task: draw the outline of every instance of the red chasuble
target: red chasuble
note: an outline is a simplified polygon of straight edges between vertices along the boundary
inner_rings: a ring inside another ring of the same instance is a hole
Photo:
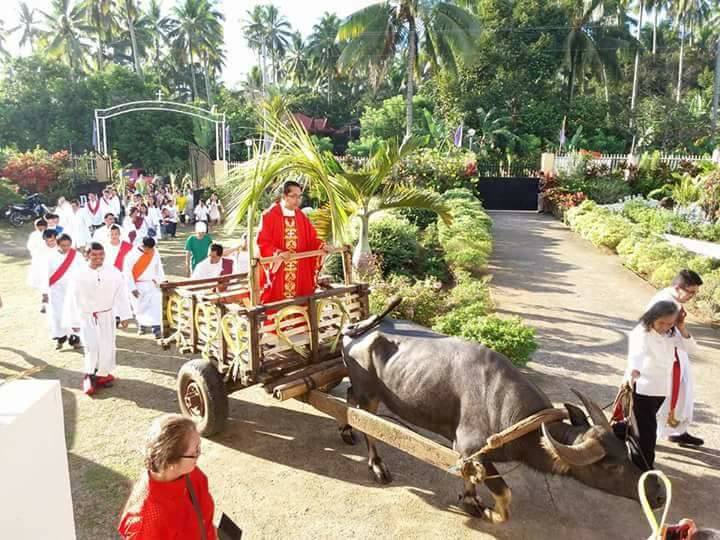
[[[263,213],[257,243],[262,257],[268,257],[284,251],[303,252],[320,249],[324,244],[317,236],[316,230],[302,211],[296,208],[294,217],[284,217],[281,205],[276,203]],[[313,257],[284,263],[277,267],[266,268],[261,272],[260,283],[262,291],[261,302],[266,303],[297,297],[310,295],[316,290],[316,281],[320,257]]]

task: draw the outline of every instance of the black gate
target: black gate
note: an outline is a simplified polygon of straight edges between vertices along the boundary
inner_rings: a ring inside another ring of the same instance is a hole
[[[475,187],[475,192],[482,201],[485,209],[492,210],[537,210],[538,204],[539,178],[533,177],[480,177]]]

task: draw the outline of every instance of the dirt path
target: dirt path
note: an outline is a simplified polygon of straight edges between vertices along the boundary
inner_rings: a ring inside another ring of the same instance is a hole
[[[540,347],[528,367],[532,377],[555,402],[577,401],[569,388],[578,388],[603,406],[612,400],[626,365],[627,333],[634,325],[655,289],[623,267],[617,257],[598,250],[552,218],[531,213],[493,212],[495,248],[491,264],[493,292],[501,313],[518,315],[537,328]],[[720,494],[720,390],[717,383],[720,376],[720,352],[717,332],[691,319],[690,328],[701,346],[701,353],[692,359],[696,388],[696,427],[691,431],[706,440],[706,446],[699,450],[683,449],[669,443],[661,443],[657,464],[673,481],[674,494],[670,518],[692,517],[708,526],[720,527],[717,499]],[[586,488],[570,480],[552,478],[548,486],[553,495],[555,523],[564,523],[568,538],[585,538],[587,528],[592,528],[592,538],[645,538],[649,533],[638,505]],[[521,519],[525,503],[515,491],[515,516]],[[544,490],[535,497],[548,498]]]
[[[215,440],[204,440],[200,467],[207,473],[218,508],[228,513],[243,527],[247,538],[359,538],[426,539],[495,538],[647,538],[638,505],[586,488],[570,480],[543,477],[519,468],[506,477],[513,491],[513,519],[505,526],[493,526],[460,513],[455,505],[462,484],[457,479],[383,445],[379,448],[395,479],[386,487],[375,486],[366,469],[364,444],[349,448],[340,441],[334,422],[299,402],[277,404],[258,387],[233,394],[227,431]],[[46,366],[34,377],[61,379],[76,523],[80,540],[115,539],[114,529],[131,484],[141,467],[140,446],[149,422],[161,412],[177,412],[174,385],[175,374],[187,357],[159,350],[152,340],[129,331],[119,334],[119,383],[92,400],[80,393],[81,357],[75,352],[53,350],[33,292],[24,285],[28,261],[23,248],[27,233],[0,228],[0,294],[5,305],[0,312],[0,378],[37,365]],[[568,387],[577,386],[602,401],[610,400],[624,364],[624,333],[652,290],[620,266],[615,258],[601,254],[557,223],[531,214],[496,214],[495,295],[502,311],[519,313],[539,328],[541,347],[528,371],[556,400],[573,399]],[[674,450],[660,453],[660,465],[671,474],[681,500],[674,504],[673,517],[689,514],[701,520],[714,519],[711,502],[720,494],[718,448],[720,431],[713,425],[718,394],[711,386],[718,378],[717,355],[708,349],[716,338],[707,332],[697,332],[705,349],[696,362],[700,404],[698,433],[708,441],[708,451]],[[161,245],[168,274],[179,277],[182,239]],[[500,465],[501,473],[512,466]]]

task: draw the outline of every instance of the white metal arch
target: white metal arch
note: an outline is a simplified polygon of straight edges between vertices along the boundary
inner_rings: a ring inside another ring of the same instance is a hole
[[[132,112],[145,111],[153,111],[172,112],[186,115],[213,122],[215,126],[216,152],[216,158],[220,159],[222,150],[222,160],[225,161],[227,157],[226,124],[226,118],[225,114],[182,103],[171,102],[159,99],[129,102],[103,109],[95,109],[96,151],[108,156],[106,120],[118,116]]]

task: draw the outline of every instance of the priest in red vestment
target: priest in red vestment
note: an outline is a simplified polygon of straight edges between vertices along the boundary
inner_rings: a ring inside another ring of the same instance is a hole
[[[285,260],[260,269],[261,300],[262,304],[313,294],[316,288],[316,278],[321,265],[321,257],[313,257],[291,261],[287,259],[292,254],[322,249],[325,245],[318,237],[315,228],[307,217],[299,208],[302,195],[302,187],[296,181],[286,181],[283,187],[283,194],[280,202],[274,204],[263,213],[257,239],[261,258],[279,255]]]

